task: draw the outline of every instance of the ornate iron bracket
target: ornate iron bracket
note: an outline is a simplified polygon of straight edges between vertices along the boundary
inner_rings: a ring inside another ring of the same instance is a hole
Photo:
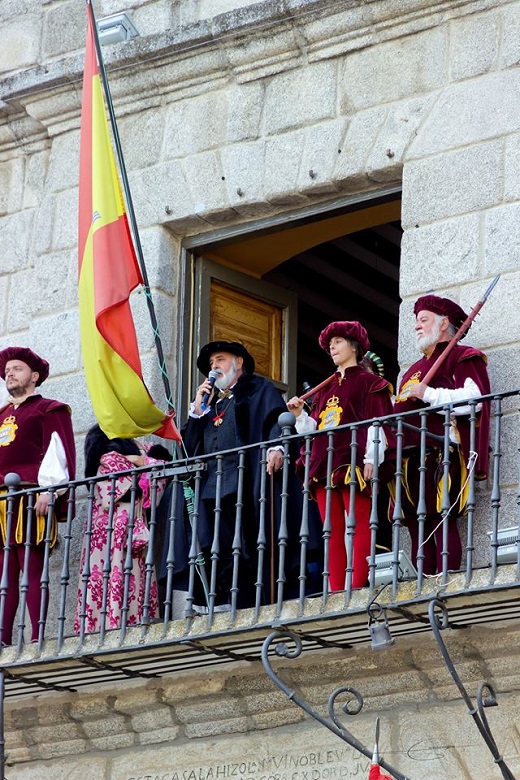
[[[293,690],[286,685],[277,675],[270,662],[269,653],[271,646],[275,643],[274,653],[278,656],[291,660],[298,658],[302,651],[302,642],[299,636],[287,629],[281,631],[274,631],[268,635],[263,644],[262,651],[262,661],[267,674],[277,687],[292,701],[309,715],[328,729],[356,750],[372,760],[373,752],[351,734],[345,727],[336,713],[336,707],[337,701],[342,694],[349,697],[345,703],[339,704],[344,714],[352,716],[359,714],[363,706],[363,699],[360,693],[354,688],[350,686],[342,686],[331,693],[328,700],[328,719],[315,710]],[[411,780],[382,759],[378,759],[381,767],[391,773],[396,780]],[[287,645],[286,639],[294,644],[294,650]]]
[[[502,776],[505,780],[517,780],[500,754],[496,743],[492,735],[484,709],[498,704],[495,691],[489,682],[484,681],[480,684],[477,693],[477,706],[476,709],[457,672],[441,635],[441,631],[449,626],[448,613],[445,603],[437,598],[430,600],[429,609],[429,619],[436,640],[447,667],[480,733],[493,756],[495,762],[501,770]],[[440,610],[440,616],[435,610]]]

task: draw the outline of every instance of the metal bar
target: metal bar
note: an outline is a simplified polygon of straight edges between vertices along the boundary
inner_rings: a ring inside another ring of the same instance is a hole
[[[400,417],[397,422],[396,445],[395,493],[394,498],[394,506],[392,518],[393,523],[392,528],[392,551],[393,555],[392,564],[393,569],[392,584],[392,598],[395,599],[397,594],[397,585],[399,566],[399,555],[403,514],[402,506],[403,468],[403,442],[404,438],[403,421]]]
[[[456,522],[456,519],[450,520],[450,484],[451,444],[450,440],[451,420],[451,409],[448,405],[444,412],[444,435],[442,465],[443,474],[441,506],[442,538],[442,545],[441,556],[442,564],[441,568],[442,574],[441,582],[444,586],[447,582],[447,577],[449,557],[448,542],[448,522]],[[436,550],[437,552],[438,544],[435,535],[435,531],[432,531]]]
[[[180,484],[177,478],[174,478],[169,487],[170,492],[169,509],[167,521],[167,533],[164,538],[168,540],[166,559],[166,582],[164,600],[163,625],[165,632],[169,623],[172,618],[173,602],[173,593],[175,560],[175,525],[177,521],[177,497]],[[188,513],[191,508],[188,507]]]
[[[475,401],[470,401],[470,441],[469,446],[470,454],[469,469],[470,467],[468,497],[466,506],[467,520],[466,566],[465,588],[469,588],[472,579],[473,567],[474,539],[474,520],[476,504],[475,476],[476,456],[476,434],[477,414]]]
[[[208,628],[212,626],[217,594],[217,580],[219,576],[219,565],[221,561],[222,548],[221,541],[221,529],[226,518],[223,518],[222,497],[222,492],[223,472],[224,464],[223,457],[217,454],[216,459],[216,479],[214,513],[214,523],[213,536],[210,555],[211,555],[211,566],[208,608]],[[230,554],[227,550],[225,554]]]
[[[56,494],[54,488],[49,488],[49,499],[47,515],[45,525],[45,537],[43,541],[44,551],[43,569],[40,584],[40,612],[38,624],[38,651],[41,652],[43,648],[46,622],[49,600],[49,588],[50,576],[49,571],[53,523],[56,522],[54,515],[55,498]],[[35,545],[35,551],[38,546]]]
[[[304,460],[303,493],[302,512],[301,523],[299,532],[300,546],[299,581],[299,595],[298,614],[302,616],[304,611],[307,577],[307,555],[309,539],[309,502],[312,496],[309,487],[309,478],[311,447],[311,438],[306,436],[304,442]]]
[[[198,523],[200,507],[200,490],[202,475],[201,470],[195,474],[195,482],[193,502],[193,507],[191,513],[189,512],[190,527],[191,533],[190,547],[188,555],[188,567],[189,575],[186,616],[186,634],[191,630],[193,619],[195,614],[193,609],[195,580],[197,572],[197,566],[202,566],[204,579],[203,581],[204,593],[207,600],[208,592],[204,565],[204,561],[200,562],[201,559],[198,536]]]
[[[20,585],[19,619],[17,637],[17,655],[22,654],[25,639],[24,634],[26,614],[27,600],[29,588],[29,576],[31,557],[31,541],[33,530],[35,494],[31,493],[27,497],[26,503],[22,497],[20,500],[20,507],[23,509],[25,503],[26,518],[24,546],[24,557],[23,568]]]
[[[416,564],[418,573],[416,595],[420,595],[422,589],[424,574],[424,562],[425,554],[423,548],[424,548],[426,509],[425,491],[426,489],[426,442],[428,415],[425,409],[421,409],[419,414],[421,423],[420,428],[420,459],[418,471],[419,471],[419,491],[417,507],[418,538],[417,555],[417,560]],[[411,522],[415,522],[412,518]]]
[[[370,534],[371,535],[369,561],[369,573],[368,577],[369,587],[373,589],[376,564],[375,562],[377,534],[379,525],[378,508],[378,500],[380,479],[379,478],[379,452],[381,441],[382,431],[380,425],[376,423],[375,427],[374,446],[374,465],[373,474],[371,482],[371,509],[369,522]]]
[[[116,491],[117,477],[110,477],[109,500],[109,513],[107,523],[107,534],[102,571],[102,604],[100,612],[100,626],[99,637],[100,645],[104,644],[106,629],[106,623],[108,611],[108,603],[110,586],[111,564],[112,557],[111,556],[112,541],[114,530],[114,513],[116,501]]]
[[[289,442],[286,438],[290,435],[293,422],[291,419],[290,424],[282,426],[282,436],[286,437],[283,443],[283,454],[282,483],[280,497],[280,524],[278,532],[278,551],[279,555],[277,584],[278,586],[276,615],[278,619],[281,616],[283,608],[284,587],[286,580],[285,569],[287,545],[289,536],[287,520],[289,492],[288,491],[289,467],[290,460],[289,453]],[[275,513],[275,506],[270,509]],[[274,474],[270,479],[274,481]]]
[[[67,518],[63,535],[63,555],[60,582],[60,601],[58,613],[57,647],[58,653],[62,650],[65,634],[67,594],[70,581],[70,555],[72,536],[72,523],[74,518],[75,510],[76,491],[73,486],[68,492],[67,503]]]
[[[323,522],[324,569],[323,574],[323,596],[322,600],[323,608],[325,608],[330,588],[330,548],[331,526],[331,500],[332,480],[332,471],[334,448],[334,431],[329,431],[327,435],[328,442],[327,447],[327,458],[326,487],[325,518],[322,518]]]
[[[288,660],[293,660],[299,657],[302,651],[302,641],[298,635],[288,630],[271,632],[264,641],[262,649],[262,663],[267,674],[272,681],[291,701],[357,751],[371,759],[374,752],[355,737],[344,725],[336,714],[336,705],[340,697],[349,696],[347,703],[342,703],[341,708],[343,713],[350,716],[358,715],[363,706],[363,699],[360,693],[354,688],[350,686],[344,686],[333,691],[328,700],[328,709],[329,719],[323,716],[309,705],[302,696],[288,686],[278,675],[272,667],[269,655],[272,644],[277,643],[273,653]],[[395,780],[411,780],[380,757],[379,763],[381,767],[391,773]],[[290,649],[284,639],[287,639],[294,644],[294,649]]]
[[[429,605],[429,618],[433,633],[449,672],[457,687],[466,705],[468,710],[502,774],[503,780],[515,780],[515,777],[500,754],[496,743],[491,732],[487,719],[484,713],[484,708],[497,705],[495,692],[492,686],[487,681],[480,685],[478,692],[478,708],[475,707],[457,672],[445,643],[441,635],[441,631],[449,627],[448,613],[445,603],[437,598],[433,598]],[[483,698],[482,694],[485,688],[488,692],[488,697]],[[439,618],[436,609],[441,613]]]
[[[130,586],[133,572],[134,559],[133,556],[133,534],[135,522],[136,507],[138,503],[137,494],[139,489],[138,480],[138,476],[135,471],[131,476],[130,497],[130,506],[129,508],[126,532],[125,549],[126,549],[123,567],[123,597],[121,606],[119,644],[123,643],[126,635],[128,623],[129,603]]]
[[[244,497],[244,482],[246,466],[246,454],[241,448],[238,453],[238,483],[236,501],[236,509],[234,533],[232,548],[233,567],[232,574],[231,603],[230,624],[232,625],[236,619],[237,605],[239,590],[238,580],[243,550],[242,527],[243,519]]]
[[[255,590],[255,604],[254,608],[255,622],[259,618],[262,601],[263,583],[266,558],[266,553],[268,553],[270,558],[269,563],[269,573],[271,576],[271,569],[272,565],[271,560],[274,553],[274,539],[270,538],[269,545],[267,543],[266,511],[268,498],[266,494],[267,474],[266,470],[267,460],[267,447],[264,443],[260,448],[260,485],[259,508],[259,524],[256,542],[257,556],[257,560]],[[265,586],[270,588],[270,584]]]
[[[144,574],[145,578],[144,587],[144,595],[142,608],[141,631],[141,638],[143,642],[148,628],[155,616],[151,614],[152,598],[157,601],[157,584],[155,572],[154,545],[156,526],[156,515],[158,499],[158,492],[159,488],[156,477],[153,471],[149,475],[150,484],[149,491],[149,496],[150,504],[148,517],[143,505],[143,522],[147,523],[149,528],[149,542],[146,548],[144,567]]]
[[[350,449],[351,453],[350,464],[350,476],[348,485],[349,489],[349,508],[346,525],[345,546],[346,550],[345,601],[346,605],[350,602],[352,591],[352,585],[354,566],[354,539],[356,531],[356,494],[359,488],[356,470],[357,466],[358,443],[357,440],[358,428],[354,426],[351,431],[351,438]]]
[[[420,435],[421,429],[415,425],[408,423],[401,417],[399,419],[401,423],[402,427],[415,432]],[[441,435],[435,434],[429,431],[427,433],[427,438],[435,442],[439,443],[444,441],[444,437]],[[391,420],[388,424],[393,428],[397,422],[396,420]]]
[[[494,416],[495,428],[495,432],[493,452],[493,475],[491,495],[491,512],[493,536],[491,566],[491,583],[495,582],[497,571],[497,556],[498,544],[496,536],[498,530],[499,520],[499,512],[501,501],[500,474],[500,464],[502,455],[501,446],[502,408],[501,399],[497,396]],[[518,572],[520,575],[520,563],[517,557]]]
[[[78,622],[79,643],[80,647],[84,644],[86,631],[86,623],[88,615],[87,608],[87,603],[88,585],[90,580],[91,572],[90,562],[92,542],[93,510],[95,498],[95,494],[96,482],[92,481],[89,485],[88,506],[87,518],[84,533],[86,542],[83,553],[84,557],[81,566],[81,576],[80,574],[81,585],[80,590],[81,594],[76,613]]]

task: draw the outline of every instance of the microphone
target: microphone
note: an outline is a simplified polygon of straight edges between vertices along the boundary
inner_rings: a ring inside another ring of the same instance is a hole
[[[217,370],[210,370],[208,377],[211,386],[209,391],[204,393],[201,402],[201,407],[203,411],[206,411],[208,401],[216,381],[219,377],[221,372]]]

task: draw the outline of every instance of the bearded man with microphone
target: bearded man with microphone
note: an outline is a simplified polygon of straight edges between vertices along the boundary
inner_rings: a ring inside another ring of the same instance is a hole
[[[206,379],[201,383],[191,404],[188,420],[182,430],[184,444],[190,457],[226,451],[279,437],[281,433],[277,417],[287,409],[279,391],[271,381],[254,373],[255,361],[244,345],[238,342],[214,341],[202,347],[197,360],[197,366]],[[216,584],[215,605],[229,604],[233,570],[233,549],[237,547],[237,501],[241,508],[241,529],[238,592],[238,607],[250,606],[254,602],[252,589],[256,579],[256,551],[261,503],[261,449],[253,447],[245,451],[244,469],[239,469],[240,459],[237,452],[230,452],[219,458],[207,459],[200,492],[201,499],[198,518],[198,540],[208,566],[218,544],[218,560]],[[282,448],[276,446],[267,450],[265,468],[268,475],[275,475],[283,466]],[[215,539],[215,520],[218,515],[219,539]],[[243,478],[243,492],[239,495],[239,478]],[[266,593],[263,601],[269,600]]]

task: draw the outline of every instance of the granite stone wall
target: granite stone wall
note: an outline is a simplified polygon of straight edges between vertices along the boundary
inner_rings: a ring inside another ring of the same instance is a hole
[[[309,716],[274,686],[259,661],[203,669],[154,680],[141,680],[69,693],[54,693],[9,705],[6,712],[7,776],[10,780],[224,780],[334,780],[367,779],[369,760]],[[380,755],[413,780],[457,780],[482,776],[490,780],[501,776],[442,661],[431,632],[417,636],[399,638],[392,649],[375,652],[368,648],[322,650],[294,661],[273,662],[282,679],[322,717],[327,717],[327,698],[337,687],[351,685],[360,692],[365,702],[358,716],[342,716],[345,727],[372,750],[376,717],[381,717]],[[484,678],[496,686],[499,706],[488,710],[489,723],[504,757],[514,774],[520,769],[517,702],[519,691],[517,668],[518,621],[503,627],[470,629],[449,632],[446,641],[463,682],[472,697]],[[340,698],[336,711],[339,716],[346,698]]]
[[[174,386],[178,338],[181,241],[189,236],[337,198],[402,186],[401,316],[398,355],[403,368],[415,359],[411,309],[416,295],[431,289],[453,296],[468,310],[497,273],[502,279],[471,333],[471,342],[488,353],[492,386],[498,391],[517,387],[520,332],[520,221],[520,2],[514,0],[267,0],[255,3],[248,0],[100,0],[95,7],[99,18],[126,9],[140,32],[138,39],[106,48],[106,61],[149,275]],[[81,0],[0,0],[0,346],[26,343],[51,361],[51,375],[43,392],[71,403],[78,445],[93,420],[81,367],[76,293],[79,126],[86,14]],[[238,776],[255,780],[323,780],[367,776],[367,760],[344,753],[344,746],[281,698],[262,675],[241,669],[82,694],[51,695],[8,705],[7,740],[10,779],[109,778],[116,780],[209,780]],[[360,719],[369,743],[377,710],[391,716],[383,748],[414,777],[444,780],[477,776],[486,761],[485,778],[498,777],[470,721],[460,728],[461,706],[438,665],[429,677],[430,650],[418,642],[393,666],[375,662],[369,653],[356,656],[353,670],[328,653],[305,672],[317,701],[323,702],[324,680],[366,677],[372,709]],[[503,739],[517,762],[515,650],[497,667],[505,702],[495,716]],[[507,443],[502,455],[504,503],[516,512],[518,410],[505,404]],[[132,296],[146,380],[159,403],[163,394],[142,294]],[[468,670],[488,668],[480,658],[497,634],[475,632],[467,658]],[[518,636],[507,634],[508,647],[516,647]]]

